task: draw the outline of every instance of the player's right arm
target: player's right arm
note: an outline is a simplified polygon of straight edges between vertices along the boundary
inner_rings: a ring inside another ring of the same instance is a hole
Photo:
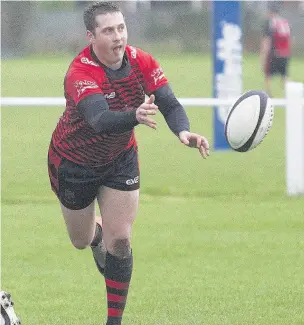
[[[106,99],[103,94],[102,90],[92,76],[79,72],[74,72],[67,76],[65,82],[65,89],[75,103],[77,108],[80,112],[87,123],[94,129],[96,133],[122,133],[131,130],[138,124],[144,124],[152,128],[156,129],[156,122],[149,116],[155,115],[158,108],[154,103],[154,98],[150,97],[147,101],[131,111],[123,112],[111,111]]]
[[[156,128],[156,123],[152,118],[148,117],[156,114],[157,107],[154,103],[154,100],[150,98],[144,103],[137,108],[127,112],[122,112],[110,111],[108,104],[105,98],[102,94],[95,94],[86,97],[78,103],[77,107],[83,115],[85,120],[97,133],[122,133],[132,129],[139,124],[144,124],[154,129]]]

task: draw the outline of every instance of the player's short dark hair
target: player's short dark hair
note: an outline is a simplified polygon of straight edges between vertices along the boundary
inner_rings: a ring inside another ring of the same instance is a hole
[[[270,3],[268,8],[269,12],[273,13],[277,13],[277,15],[280,11],[280,3],[274,2],[272,3]]]
[[[114,3],[112,2],[99,1],[89,5],[84,11],[83,17],[85,26],[87,30],[91,31],[94,35],[95,29],[97,26],[96,20],[96,16],[104,14],[117,12],[121,12],[120,7]]]

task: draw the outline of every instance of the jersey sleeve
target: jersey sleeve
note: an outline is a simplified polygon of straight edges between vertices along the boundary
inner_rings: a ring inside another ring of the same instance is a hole
[[[139,56],[139,61],[138,61],[144,76],[144,81],[145,91],[148,95],[152,93],[161,87],[169,83],[166,77],[162,68],[156,59],[154,58],[149,54],[141,50],[140,50],[138,54]]]
[[[67,73],[64,83],[65,92],[68,96],[70,98],[74,101],[76,105],[83,99],[88,96],[95,94],[103,94],[102,90],[98,84],[98,83],[89,72],[80,70],[72,70]]]

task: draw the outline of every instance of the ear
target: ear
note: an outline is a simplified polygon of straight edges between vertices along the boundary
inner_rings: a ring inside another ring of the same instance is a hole
[[[95,39],[95,37],[93,33],[91,31],[87,30],[86,32],[86,36],[88,40],[92,43],[94,43]]]

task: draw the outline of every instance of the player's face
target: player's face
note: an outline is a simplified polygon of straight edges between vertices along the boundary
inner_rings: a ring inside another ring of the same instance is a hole
[[[96,53],[101,61],[101,62],[110,67],[121,64],[125,50],[127,42],[127,30],[124,18],[121,12],[115,12],[102,15],[98,15],[96,18],[96,22],[98,26],[95,29],[95,35],[89,35],[91,42],[94,46],[98,53]]]

